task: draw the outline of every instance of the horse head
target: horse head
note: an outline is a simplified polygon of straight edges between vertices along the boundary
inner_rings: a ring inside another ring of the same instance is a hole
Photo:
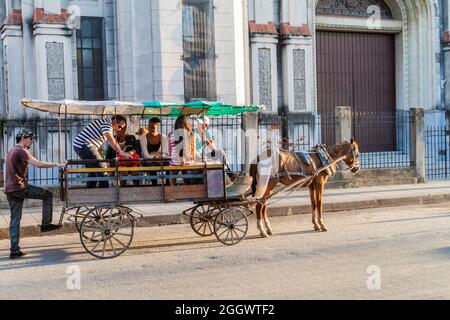
[[[345,157],[344,161],[350,169],[353,174],[359,173],[360,169],[359,154],[360,154],[359,150],[359,146],[355,139],[353,137],[350,142],[346,141],[345,148],[348,150],[346,154],[346,159]]]

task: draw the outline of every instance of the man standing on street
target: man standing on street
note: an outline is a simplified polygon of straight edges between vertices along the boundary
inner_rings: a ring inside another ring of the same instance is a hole
[[[14,259],[22,257],[27,254],[22,252],[19,246],[20,232],[20,226],[23,204],[25,199],[36,199],[43,200],[41,233],[57,230],[61,227],[51,224],[53,213],[53,196],[50,191],[34,186],[28,184],[28,165],[30,164],[37,168],[45,169],[47,168],[64,167],[66,163],[52,163],[42,162],[34,158],[29,150],[33,143],[33,140],[38,139],[31,131],[26,129],[20,132],[16,137],[16,141],[17,145],[9,151],[6,161],[6,168],[5,191],[11,212],[11,218],[9,232],[11,242],[10,259]]]

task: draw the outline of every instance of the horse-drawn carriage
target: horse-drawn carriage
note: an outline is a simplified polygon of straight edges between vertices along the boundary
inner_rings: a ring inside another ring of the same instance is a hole
[[[316,169],[312,175],[298,175],[287,172],[289,181],[279,188],[264,192],[258,197],[254,197],[255,175],[251,176],[242,172],[234,172],[230,180],[223,164],[205,161],[186,166],[167,166],[167,159],[153,159],[151,166],[143,159],[132,159],[134,166],[121,166],[125,160],[104,160],[110,164],[107,168],[85,168],[86,165],[95,160],[69,160],[66,167],[60,171],[60,186],[61,200],[64,204],[60,219],[61,226],[65,219],[75,223],[83,246],[88,253],[97,258],[106,259],[117,257],[127,251],[133,240],[136,223],[143,215],[129,207],[138,204],[165,203],[181,201],[193,201],[195,205],[182,213],[189,217],[191,227],[199,236],[214,236],[224,245],[235,245],[244,239],[248,231],[248,216],[254,213],[256,208],[258,223],[261,219],[261,213],[267,205],[268,199],[278,193],[306,185],[339,162],[355,154],[339,153],[326,164]],[[154,102],[140,104],[108,101],[102,102],[60,101],[53,102],[44,101],[22,100],[22,106],[56,115],[59,123],[59,160],[63,160],[62,139],[62,131],[69,121],[68,116],[111,116],[116,115],[150,117],[176,117],[181,114],[192,117],[203,115],[213,116],[234,115],[262,110],[263,106],[234,106],[208,102],[196,102],[185,104],[169,104]],[[88,189],[86,182],[105,180],[113,187]],[[198,182],[192,184],[166,185],[167,179],[190,179]],[[123,187],[121,181],[140,181],[140,186]],[[106,173],[106,177],[85,177],[90,173]],[[155,187],[147,182],[155,179],[162,182]],[[67,147],[72,141],[65,141],[65,154],[67,158]],[[282,176],[278,172],[277,180]]]
[[[249,210],[237,209],[227,204],[234,199],[245,197],[251,185],[251,179],[239,177],[227,185],[226,174],[224,165],[205,161],[186,166],[166,166],[168,159],[152,159],[152,166],[146,165],[145,159],[133,159],[134,166],[120,166],[128,160],[116,160],[101,161],[109,163],[108,168],[84,168],[87,164],[100,161],[92,160],[69,160],[66,167],[60,172],[60,188],[61,200],[64,204],[60,219],[61,226],[65,219],[75,223],[80,235],[81,242],[86,251],[97,258],[112,258],[123,254],[129,247],[132,242],[137,220],[143,216],[132,209],[128,205],[175,202],[180,201],[194,201],[199,203],[188,213],[193,230],[203,236],[215,234],[218,240],[227,245],[235,245],[244,238],[248,229],[248,218]],[[152,102],[141,104],[106,101],[102,102],[61,101],[54,102],[44,101],[22,100],[23,106],[56,115],[59,121],[59,139],[60,161],[63,157],[62,142],[62,131],[69,120],[68,116],[111,116],[116,115],[150,117],[176,117],[181,114],[196,117],[202,115],[214,116],[229,115],[238,115],[245,112],[258,112],[262,106],[238,106],[224,105],[218,102],[196,102],[185,104],[170,104],[158,102]],[[195,179],[197,184],[167,186],[164,182],[169,179]],[[88,189],[85,184],[90,181],[107,181],[113,187]],[[140,186],[122,187],[121,181],[140,181]],[[90,173],[107,173],[106,177],[86,177]],[[152,180],[158,180],[162,182],[157,186],[147,183]],[[204,220],[214,216],[213,227]],[[207,203],[215,203],[214,210],[207,210]],[[65,141],[65,146],[70,145],[71,141]],[[246,186],[241,185],[243,181],[247,181]],[[222,204],[219,209],[218,202]],[[65,154],[68,154],[66,146]]]

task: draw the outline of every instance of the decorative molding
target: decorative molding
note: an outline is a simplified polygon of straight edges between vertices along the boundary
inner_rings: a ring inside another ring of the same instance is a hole
[[[258,56],[259,78],[259,103],[265,105],[272,110],[272,77],[271,50],[267,48],[258,48]]]
[[[61,9],[61,13],[59,14],[53,14],[45,12],[43,8],[36,8],[34,12],[34,15],[33,24],[66,24],[67,20],[69,19],[70,15],[67,11],[67,9]]]
[[[256,34],[270,34],[277,35],[278,33],[275,25],[273,22],[269,22],[266,24],[256,24],[256,22],[250,19],[249,24],[249,30],[251,35]]]
[[[293,50],[294,82],[294,111],[304,111],[307,109],[306,102],[306,71],[305,67],[306,59],[305,49],[295,49]]]
[[[6,18],[3,24],[6,25],[18,25],[22,26],[23,22],[22,17],[22,10],[18,9],[13,9],[10,13]]]
[[[303,36],[307,37],[312,36],[312,32],[310,30],[308,25],[306,24],[301,25],[303,26],[292,26],[287,22],[283,22],[280,26],[280,35],[283,36]]]
[[[356,31],[374,32],[393,33],[398,33],[402,31],[404,26],[404,22],[400,20],[386,19],[382,19],[379,24],[376,28],[370,28],[367,24],[367,18],[357,17],[330,16],[328,15],[317,15],[315,23],[316,28],[322,30]]]
[[[65,89],[65,81],[64,58],[64,44],[61,42],[47,42],[45,46],[46,47],[47,67],[48,94],[48,99],[51,101],[61,100],[65,98],[66,94]]]
[[[392,19],[393,15],[390,9],[383,0],[319,0],[317,4],[316,10],[316,14],[351,16],[369,17],[373,14],[373,10],[369,10],[371,6],[377,6],[380,10],[381,18],[388,19]]]
[[[8,37],[22,37],[23,35],[22,25],[11,25],[5,24],[1,27],[0,31],[1,33],[1,39],[3,40]]]
[[[67,29],[65,24],[44,24],[38,23],[40,24],[35,24],[33,27],[34,31],[33,34],[34,36],[43,35],[48,35],[67,36],[71,36],[73,35],[73,31],[69,29]]]

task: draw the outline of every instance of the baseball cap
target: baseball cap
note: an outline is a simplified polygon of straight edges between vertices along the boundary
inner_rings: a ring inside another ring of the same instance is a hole
[[[210,118],[206,116],[203,116],[198,119],[197,120],[200,125],[205,124],[208,126],[210,125]]]
[[[36,140],[38,138],[32,131],[28,129],[23,129],[25,130],[22,130],[17,134],[16,139],[20,140],[22,139],[33,138],[31,139]]]

